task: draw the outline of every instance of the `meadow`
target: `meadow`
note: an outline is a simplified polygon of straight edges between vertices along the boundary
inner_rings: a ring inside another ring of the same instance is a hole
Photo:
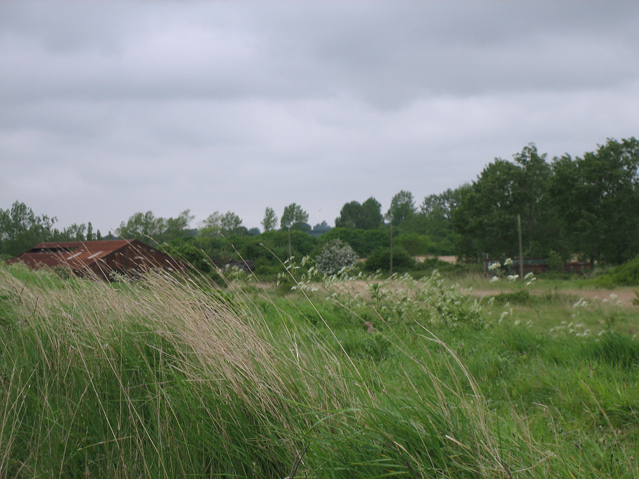
[[[173,478],[177,477],[280,478],[379,478],[383,477],[446,478],[633,478],[639,475],[638,310],[632,301],[619,301],[619,291],[583,289],[577,282],[538,279],[530,284],[491,282],[481,276],[444,278],[436,272],[417,281],[408,276],[380,277],[298,277],[267,288],[250,278],[229,277],[230,286],[218,290],[202,278],[151,275],[140,281],[101,282],[0,265],[0,478]]]

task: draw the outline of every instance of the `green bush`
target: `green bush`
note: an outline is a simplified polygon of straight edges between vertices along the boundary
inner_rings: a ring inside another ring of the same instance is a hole
[[[198,271],[204,274],[207,274],[214,270],[211,260],[209,258],[203,250],[190,244],[184,244],[177,246],[165,245],[161,246],[161,250],[169,255],[186,263]]]
[[[402,247],[410,254],[414,256],[419,255],[425,255],[434,252],[434,246],[427,236],[416,234],[418,233],[401,233],[395,240],[396,244]]]
[[[604,287],[627,286],[639,286],[639,256],[630,261],[614,268],[607,273],[595,279],[595,284]]]
[[[365,270],[370,271],[375,271],[379,270],[386,271],[390,271],[390,249],[378,249],[368,257],[365,263]],[[405,271],[411,268],[415,265],[415,262],[406,250],[400,247],[393,248],[393,271]]]
[[[564,261],[560,254],[555,251],[551,251],[548,257],[547,261],[548,267],[548,271],[551,273],[563,273],[565,269],[564,265]]]

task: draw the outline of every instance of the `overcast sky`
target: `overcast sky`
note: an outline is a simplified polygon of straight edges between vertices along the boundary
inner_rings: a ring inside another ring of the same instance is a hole
[[[196,226],[214,211],[238,213],[247,227],[259,227],[266,207],[271,206],[280,217],[285,205],[295,202],[309,212],[311,226],[324,220],[332,225],[344,203],[374,196],[386,211],[395,192],[411,190],[419,205],[425,196],[470,182],[496,157],[510,159],[531,141],[551,157],[568,153],[577,157],[612,138],[639,137],[639,1],[358,1],[218,2],[10,1],[0,1],[0,208],[7,209],[18,199],[37,213],[58,217],[58,228],[91,221],[104,235],[137,212],[153,211],[156,216],[173,217],[190,208]]]

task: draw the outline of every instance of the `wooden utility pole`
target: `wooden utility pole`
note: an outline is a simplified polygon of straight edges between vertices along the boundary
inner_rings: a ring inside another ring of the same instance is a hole
[[[523,249],[522,238],[521,223],[521,219],[520,214],[517,215],[518,224],[518,228],[519,250],[519,258],[520,272],[519,270],[520,276],[520,280],[523,281],[524,275],[523,268],[524,264],[523,259]]]
[[[392,218],[391,221],[390,240],[390,274],[392,277],[393,271],[393,227]]]

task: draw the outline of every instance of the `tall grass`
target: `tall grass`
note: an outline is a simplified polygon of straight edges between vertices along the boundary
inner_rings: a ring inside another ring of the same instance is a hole
[[[448,311],[465,305],[442,301],[442,285],[433,284],[434,307],[428,308],[429,322],[417,321],[388,324],[382,338],[362,332],[358,339],[389,345],[392,355],[357,355],[357,348],[347,340],[348,331],[334,331],[324,303],[305,315],[314,321],[300,320],[299,307],[283,307],[280,300],[252,300],[238,292],[221,293],[191,279],[152,274],[141,282],[113,284],[86,280],[61,280],[46,272],[34,273],[15,267],[0,269],[0,477],[105,477],[112,478],[167,477],[327,478],[374,477],[598,477],[592,460],[583,454],[567,454],[548,441],[536,439],[532,429],[539,426],[508,404],[492,405],[458,353],[432,333],[429,324],[450,325]],[[615,470],[628,470],[627,477],[635,477],[625,448]],[[434,321],[437,307],[446,308],[442,321]],[[613,357],[605,347],[591,353]]]

